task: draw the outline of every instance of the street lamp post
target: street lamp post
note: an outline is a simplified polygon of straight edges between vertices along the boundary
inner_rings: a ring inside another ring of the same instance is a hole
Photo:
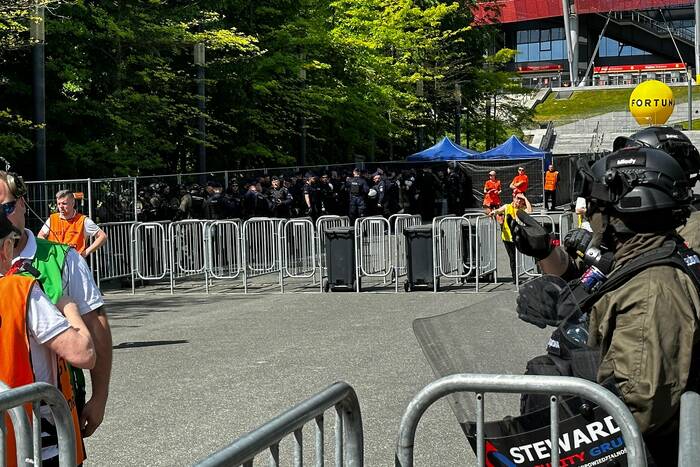
[[[197,100],[199,112],[198,119],[198,125],[199,141],[197,150],[198,158],[198,171],[202,174],[206,173],[206,149],[205,145],[206,137],[206,125],[205,116],[206,108],[205,67],[206,63],[205,54],[205,44],[199,43],[194,46],[194,62],[197,69]],[[203,175],[200,178],[206,177]]]
[[[33,100],[35,132],[35,150],[36,172],[37,180],[46,180],[46,126],[45,103],[45,21],[43,0],[34,0],[33,17],[30,24],[30,37],[32,46],[33,68]]]

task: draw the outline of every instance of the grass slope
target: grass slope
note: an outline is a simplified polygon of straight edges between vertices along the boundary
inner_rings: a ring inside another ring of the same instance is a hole
[[[545,101],[535,108],[535,120],[541,122],[553,121],[561,124],[610,112],[628,110],[628,100],[634,88],[618,89],[587,91],[575,91],[569,99],[555,99],[555,93],[551,93]],[[677,103],[687,102],[687,87],[676,86],[671,88]],[[699,94],[700,86],[693,86],[693,92],[694,100]]]

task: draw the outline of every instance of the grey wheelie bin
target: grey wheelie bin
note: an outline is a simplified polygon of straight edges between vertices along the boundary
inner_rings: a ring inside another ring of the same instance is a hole
[[[349,227],[339,227],[328,229],[326,233],[325,251],[328,276],[323,285],[325,291],[355,291],[355,267],[356,269],[354,227]]]
[[[428,225],[421,225],[417,226],[411,226],[404,229],[404,234],[406,238],[407,279],[404,283],[404,289],[408,292],[419,288],[423,288],[433,290],[433,283],[434,279],[433,268],[433,253],[432,226]],[[439,289],[439,278],[437,285]]]

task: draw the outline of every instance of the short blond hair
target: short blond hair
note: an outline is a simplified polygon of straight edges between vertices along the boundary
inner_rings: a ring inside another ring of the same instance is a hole
[[[62,199],[67,197],[75,199],[74,192],[73,194],[72,190],[66,189],[62,189],[57,192],[55,196],[56,199]]]

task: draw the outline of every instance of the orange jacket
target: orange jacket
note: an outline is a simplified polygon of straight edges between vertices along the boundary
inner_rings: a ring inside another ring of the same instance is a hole
[[[85,222],[86,216],[77,212],[71,219],[67,220],[61,218],[59,213],[52,213],[49,220],[50,230],[47,240],[68,245],[74,248],[81,254],[87,247],[85,232]]]
[[[515,188],[516,189],[523,193],[527,192],[529,180],[527,175],[523,174],[524,175],[516,175],[513,179],[511,183]]]
[[[501,206],[501,201],[498,191],[502,190],[501,189],[501,184],[500,180],[486,180],[484,187],[484,192],[485,190],[483,205],[486,206],[494,206],[492,205]],[[491,193],[490,190],[495,190],[495,192]]]
[[[0,379],[12,388],[23,386],[35,382],[30,352],[29,332],[26,326],[29,299],[35,280],[30,277],[20,275],[0,276],[0,295],[4,303],[0,307]],[[58,357],[58,389],[62,392],[68,403],[73,420],[76,436],[77,462],[82,463],[85,458],[73,392],[70,380],[70,374],[63,359]],[[5,420],[7,435],[6,464],[10,467],[16,467],[16,446],[14,434],[10,421],[9,415],[5,414]],[[31,421],[32,416],[31,404],[26,404],[25,408]]]
[[[545,191],[555,191],[558,178],[558,171],[549,171],[548,169],[545,173],[544,188]]]

